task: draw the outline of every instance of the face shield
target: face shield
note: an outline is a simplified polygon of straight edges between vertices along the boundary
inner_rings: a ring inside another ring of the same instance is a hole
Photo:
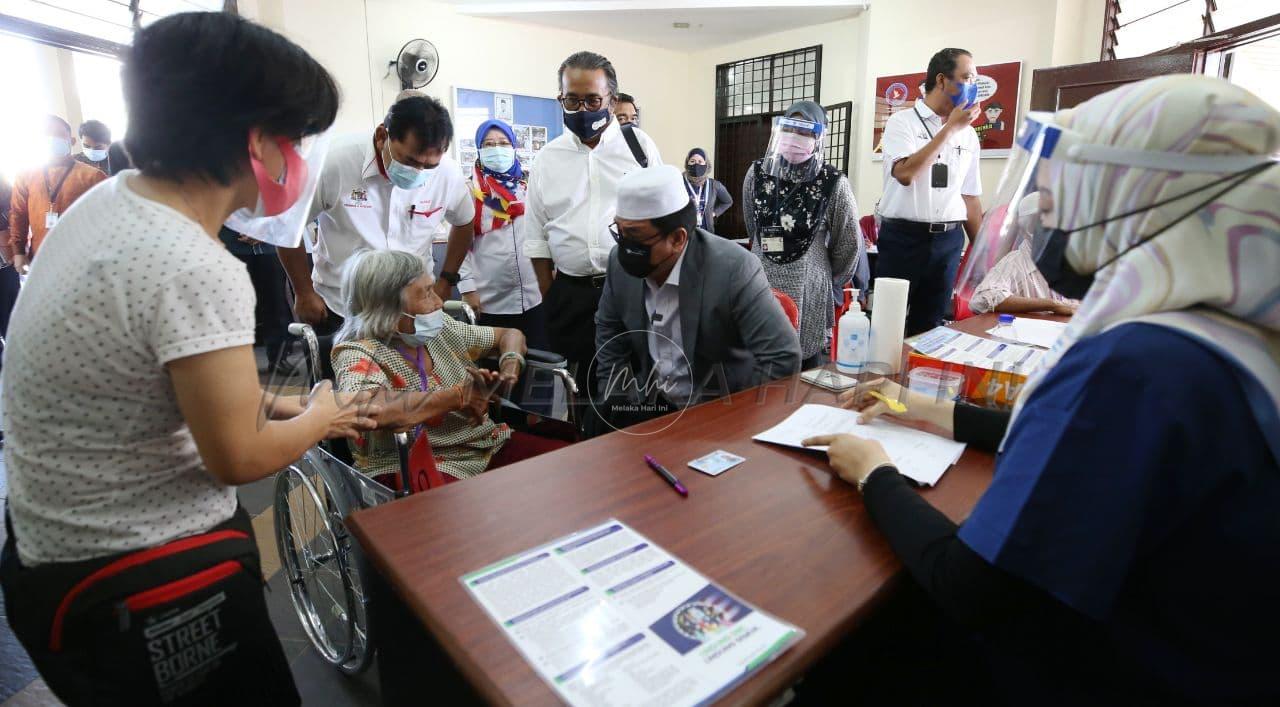
[[[326,133],[307,137],[291,145],[299,160],[291,160],[287,155],[285,172],[279,180],[271,180],[277,185],[287,188],[290,178],[304,178],[295,201],[282,212],[271,216],[264,215],[266,200],[261,193],[255,209],[241,209],[231,214],[225,223],[227,227],[251,238],[271,245],[289,248],[297,247],[300,243],[328,150],[330,135]]]
[[[799,118],[781,117],[774,118],[769,145],[762,163],[763,171],[773,177],[794,182],[808,181],[816,177],[824,163],[822,155],[824,130],[823,124]]]
[[[1088,230],[1101,241],[1107,224],[1168,204],[1189,214],[1199,209],[1197,196],[1218,184],[1228,189],[1235,181],[1274,162],[1270,156],[1197,154],[1125,148],[1088,142],[1077,132],[1054,123],[1054,114],[1033,112],[1026,118],[1002,174],[994,201],[985,214],[977,237],[972,242],[956,287],[957,294],[967,300],[997,262],[1019,248],[1025,252],[1061,294],[1080,298],[1095,272],[1160,232],[1140,234],[1114,253],[1091,263],[1067,263],[1070,234]],[[1104,167],[1210,175],[1208,183],[1176,196],[1121,213],[1099,215],[1078,210],[1086,190],[1099,190]],[[1068,287],[1056,286],[1056,278]]]

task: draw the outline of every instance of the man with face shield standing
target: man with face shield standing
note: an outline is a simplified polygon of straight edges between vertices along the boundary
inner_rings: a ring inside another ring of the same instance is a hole
[[[965,230],[975,239],[982,218],[978,136],[970,124],[978,117],[976,69],[970,52],[950,47],[935,54],[928,65],[924,96],[909,109],[896,112],[887,120],[881,142],[884,159],[884,191],[878,207],[881,218],[878,242],[877,276],[899,278],[910,281],[906,335],[920,333],[943,323],[965,241]]]
[[[599,391],[607,411],[597,407],[616,429],[720,396],[794,374],[800,361],[797,334],[771,291],[759,261],[737,245],[697,226],[697,211],[679,169],[668,165],[630,173],[619,183],[616,221],[611,230],[617,246],[610,258],[608,274],[596,318]]]
[[[606,57],[585,50],[569,56],[559,68],[559,95],[566,131],[543,147],[528,183],[526,214],[517,227],[523,229],[524,254],[531,258],[547,311],[547,330],[551,349],[562,355],[575,367],[579,387],[584,391],[595,384],[587,369],[595,356],[595,314],[605,279],[605,273],[613,241],[609,234],[616,206],[619,180],[629,172],[662,164],[656,144],[635,126],[620,126],[612,112],[618,94],[616,70]]]
[[[869,513],[903,563],[944,613],[981,636],[993,680],[1011,704],[1278,704],[1280,692],[1274,677],[1275,636],[1280,627],[1280,312],[1277,302],[1280,244],[1280,113],[1246,90],[1216,78],[1178,74],[1123,86],[1069,110],[1028,116],[1012,153],[992,213],[1038,190],[1040,220],[1029,255],[1057,293],[1083,300],[1075,317],[1029,378],[1011,414],[934,400],[883,381],[869,383],[841,401],[870,419],[888,409],[866,395],[871,388],[907,403],[904,418],[930,422],[975,445],[1000,450],[993,482],[960,528],[911,489],[877,443],[845,435],[814,438],[805,444],[829,444],[833,470],[861,490]],[[961,284],[973,285],[1018,243],[1014,219],[1003,219],[973,243]]]
[[[769,147],[765,157],[751,164],[743,183],[744,218],[753,253],[760,259],[772,287],[790,296],[799,309],[799,334],[804,369],[826,363],[825,346],[834,321],[833,283],[846,284],[858,269],[862,274],[853,285],[858,288],[865,287],[865,247],[858,223],[857,207],[847,178],[833,166],[823,162],[823,138],[827,128],[824,108],[812,101],[798,101],[775,121]]]

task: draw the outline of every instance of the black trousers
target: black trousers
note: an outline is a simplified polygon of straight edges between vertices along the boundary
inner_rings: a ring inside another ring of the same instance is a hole
[[[255,291],[257,301],[255,310],[256,326],[255,336],[257,343],[265,347],[269,363],[274,365],[287,350],[290,340],[287,329],[292,320],[292,315],[287,288],[287,277],[275,253],[253,255],[236,255],[245,264]]]
[[[545,309],[544,305],[539,305],[520,314],[494,314],[483,312],[477,317],[477,324],[492,327],[513,328],[519,330],[525,335],[527,348],[533,349],[548,350],[547,325]]]
[[[929,233],[927,224],[908,226],[886,220],[882,224],[879,231],[876,277],[887,277],[904,279],[910,282],[905,335],[911,336],[931,329],[942,324],[947,313],[964,244],[964,230],[959,225],[940,233]]]
[[[596,386],[592,363],[596,355],[595,336],[596,331],[595,317],[603,287],[595,286],[590,280],[556,276],[542,304],[547,309],[547,329],[549,345],[552,351],[565,357],[573,370],[581,395],[594,394]]]

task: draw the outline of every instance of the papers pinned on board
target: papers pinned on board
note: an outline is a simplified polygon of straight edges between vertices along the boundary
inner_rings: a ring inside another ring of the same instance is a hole
[[[940,326],[915,338],[911,345],[916,352],[951,363],[988,370],[1008,371],[1025,375],[1032,370],[1044,354],[1043,350],[1020,344],[975,336],[944,326]]]
[[[754,436],[753,440],[804,449],[801,443],[804,439],[818,435],[848,433],[862,438],[880,442],[900,473],[921,484],[929,486],[935,485],[948,468],[958,460],[966,447],[965,444],[879,419],[866,424],[858,424],[858,412],[826,405],[805,404],[781,423]],[[824,451],[826,447],[809,447]]]

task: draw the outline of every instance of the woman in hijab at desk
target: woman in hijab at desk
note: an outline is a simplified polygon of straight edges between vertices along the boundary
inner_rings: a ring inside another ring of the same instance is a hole
[[[918,396],[887,382],[869,385],[907,402],[906,417],[927,421],[976,446],[1000,449],[993,482],[959,528],[910,488],[878,444],[843,435],[829,439],[832,468],[862,491],[868,512],[902,562],[943,612],[979,637],[992,680],[1011,704],[1280,704],[1275,662],[1280,623],[1280,277],[1280,113],[1246,90],[1216,78],[1179,74],[1126,85],[1069,110],[1029,117],[1005,174],[1007,204],[1039,187],[1041,224],[1032,245],[1034,260],[1056,291],[1083,300],[1075,317],[1029,378],[1011,415]],[[974,243],[964,281],[973,282],[1013,244],[998,234]],[[873,418],[886,408],[857,389],[844,402]]]
[[[799,335],[803,368],[808,369],[826,362],[825,348],[834,320],[833,282],[848,283],[856,268],[865,274],[866,252],[858,224],[858,210],[847,178],[836,167],[825,163],[822,154],[824,134],[827,128],[825,111],[814,101],[798,101],[776,120],[767,154],[749,167],[743,186],[744,218],[753,253],[760,257],[771,287],[792,297],[800,312]],[[866,275],[854,287],[864,287]]]

